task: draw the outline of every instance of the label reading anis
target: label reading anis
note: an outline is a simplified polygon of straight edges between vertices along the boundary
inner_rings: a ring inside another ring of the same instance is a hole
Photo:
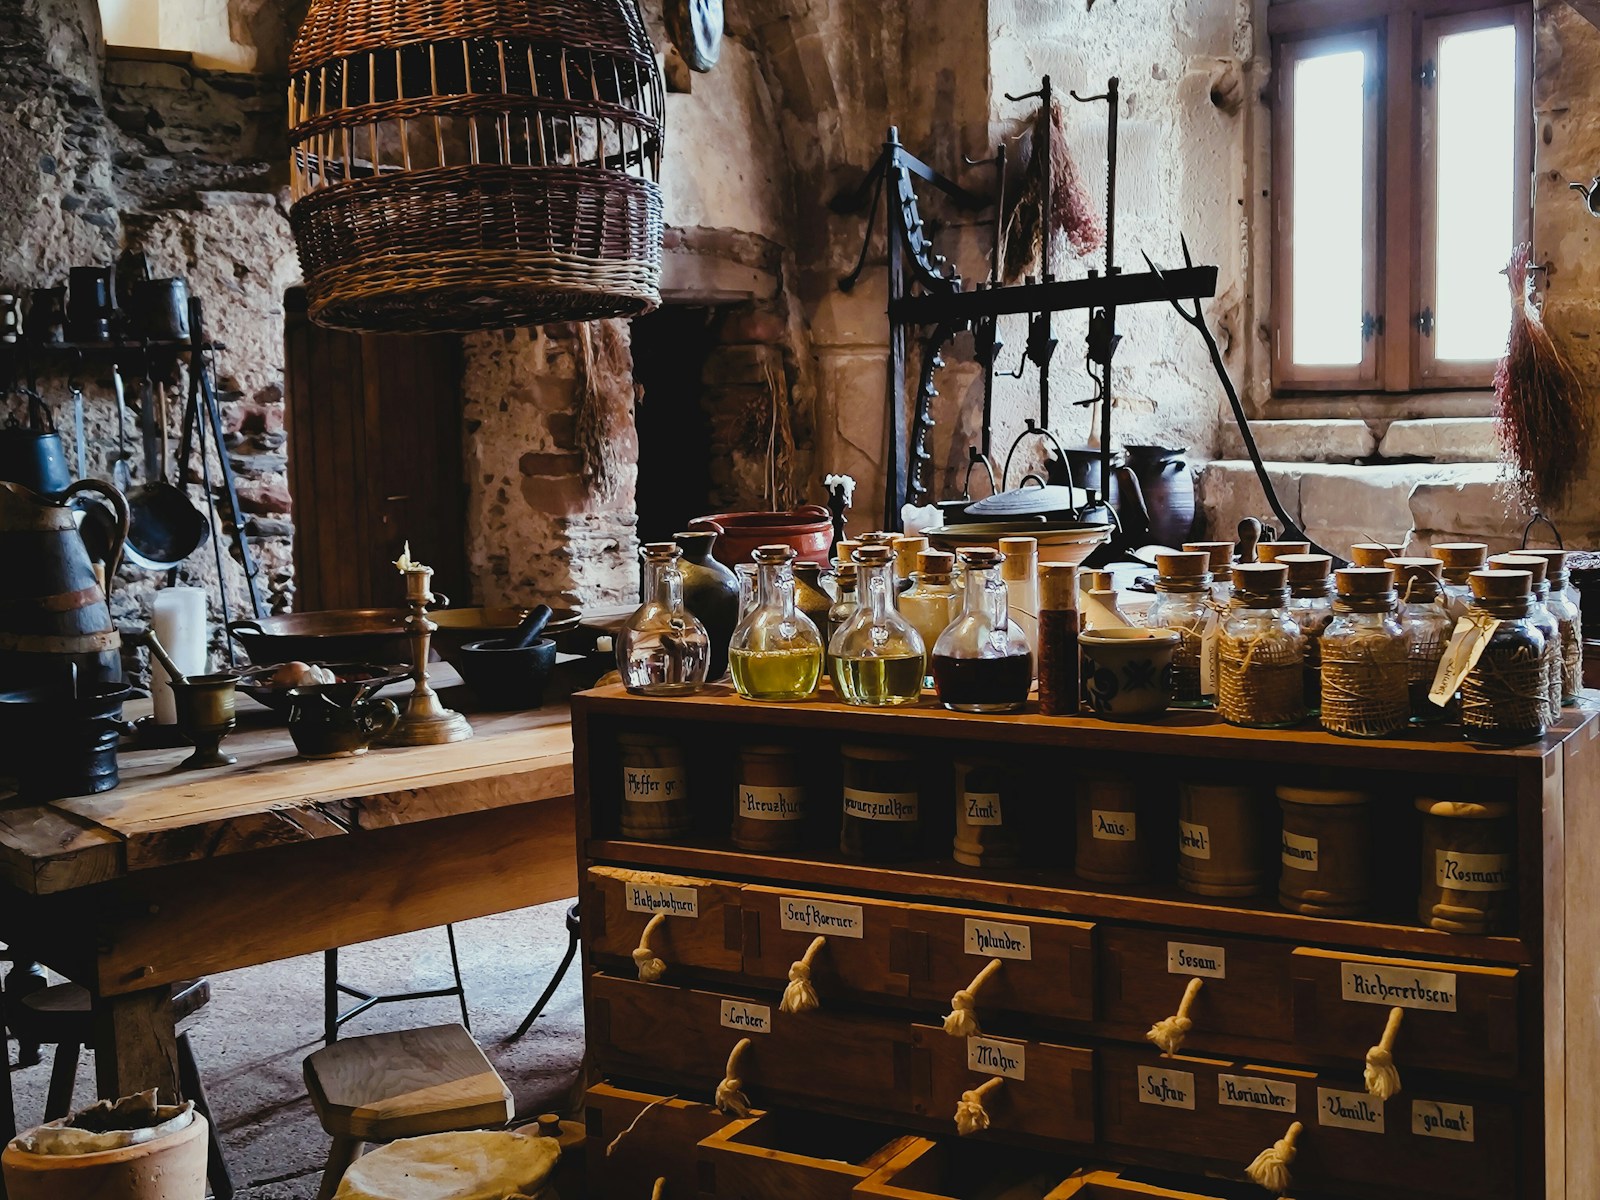
[[[698,918],[698,889],[693,887],[654,886],[632,883],[627,883],[625,906],[628,911],[654,914],[664,912],[673,917]]]
[[[1314,872],[1318,871],[1318,839],[1295,834],[1285,830],[1282,834],[1281,860],[1284,865],[1302,871]]]
[[[961,802],[964,809],[964,818],[967,825],[974,826],[999,826],[1003,824],[1000,794],[993,793],[963,792]]]
[[[684,769],[678,766],[624,767],[624,801],[632,803],[664,803],[688,795]]]
[[[1025,1079],[1025,1044],[978,1036],[967,1038],[967,1061],[969,1070],[1019,1080]]]
[[[1397,966],[1386,966],[1355,962],[1343,962],[1340,967],[1342,998],[1347,1001],[1434,1011],[1455,1012],[1457,1008],[1457,978],[1454,973],[1413,969]]]
[[[811,898],[785,896],[779,898],[781,928],[786,931],[815,933],[828,936],[861,939],[864,935],[864,912],[862,906],[830,902]]]
[[[1218,1104],[1225,1106],[1260,1109],[1292,1114],[1296,1111],[1297,1099],[1296,1087],[1290,1082],[1248,1076],[1218,1075]]]
[[[758,1033],[765,1034],[771,1032],[771,1007],[724,999],[720,1007],[720,1023],[724,1027],[748,1033]]]
[[[1133,811],[1110,810],[1091,810],[1091,829],[1094,839],[1128,842],[1136,841],[1136,815]]]
[[[1436,882],[1442,888],[1458,891],[1498,892],[1511,890],[1513,877],[1513,861],[1511,855],[1473,854],[1441,849],[1436,852]]]
[[[916,822],[919,816],[919,796],[915,793],[889,793],[847,788],[843,790],[843,816],[866,820],[890,822]]]
[[[1211,845],[1207,826],[1186,821],[1179,819],[1179,849],[1181,854],[1187,857],[1204,860],[1211,859]]]
[[[1383,1104],[1366,1092],[1348,1092],[1318,1087],[1319,1124],[1381,1134],[1384,1130]]]
[[[1152,1066],[1136,1067],[1139,1098],[1140,1103],[1191,1110],[1195,1108],[1195,1089],[1193,1073],[1174,1071]]]
[[[1168,973],[1219,979],[1226,979],[1226,948],[1205,945],[1169,942],[1167,946],[1167,967]]]
[[[804,815],[804,792],[796,788],[741,785],[739,791],[739,816],[748,819],[771,821],[800,821]]]
[[[1028,926],[968,918],[965,922],[965,952],[970,955],[1031,961],[1031,931]]]
[[[1412,1132],[1417,1135],[1466,1142],[1475,1142],[1473,1107],[1452,1103],[1444,1103],[1420,1099],[1412,1101]]]

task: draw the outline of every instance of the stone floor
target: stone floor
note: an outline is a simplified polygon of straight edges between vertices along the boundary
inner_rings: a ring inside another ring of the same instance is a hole
[[[301,1059],[321,1044],[323,958],[318,954],[212,977],[212,1003],[193,1020],[190,1035],[242,1200],[311,1200],[328,1145],[306,1099],[301,1073]],[[553,972],[566,945],[563,902],[468,922],[455,927],[474,1034],[516,1097],[519,1120],[560,1107],[577,1078],[583,1047],[579,970],[574,966],[543,1016],[520,1042],[507,1041]],[[352,947],[341,954],[341,976],[372,991],[422,990],[449,984],[450,972],[446,934],[440,929]],[[460,1020],[454,998],[375,1008],[345,1027],[348,1035]],[[49,1050],[42,1065],[12,1073],[20,1125],[35,1122],[42,1110],[49,1069]],[[93,1054],[85,1054],[79,1073],[78,1102],[85,1103],[93,1092]]]

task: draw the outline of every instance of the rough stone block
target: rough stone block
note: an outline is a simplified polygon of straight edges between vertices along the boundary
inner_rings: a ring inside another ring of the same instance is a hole
[[[1413,523],[1417,528],[1441,533],[1437,540],[1482,540],[1498,546],[1506,539],[1518,540],[1527,518],[1502,486],[1502,468],[1495,464],[1478,464],[1455,467],[1420,484],[1410,496],[1409,506]]]
[[[1500,459],[1493,418],[1433,418],[1396,421],[1390,424],[1379,445],[1379,453],[1386,458],[1425,457],[1441,463],[1494,463]]]
[[[1378,444],[1375,434],[1364,421],[1345,419],[1286,419],[1253,421],[1250,426],[1263,459],[1269,462],[1348,462],[1374,454]],[[1226,459],[1247,458],[1243,440],[1237,428],[1230,423],[1223,428],[1221,436],[1221,453]]]
[[[1246,517],[1270,518],[1270,510],[1263,490],[1249,461],[1218,460],[1207,464],[1197,476],[1197,498],[1200,517],[1196,535],[1196,540],[1221,540],[1234,538],[1239,521]],[[1298,520],[1300,505],[1300,476],[1305,468],[1299,464],[1268,462],[1267,466],[1269,478],[1286,510]]]

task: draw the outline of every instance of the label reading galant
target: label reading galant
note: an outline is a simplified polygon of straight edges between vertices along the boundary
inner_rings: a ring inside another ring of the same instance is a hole
[[[1412,1101],[1412,1132],[1417,1135],[1456,1141],[1475,1142],[1473,1107],[1465,1105],[1417,1099]]]

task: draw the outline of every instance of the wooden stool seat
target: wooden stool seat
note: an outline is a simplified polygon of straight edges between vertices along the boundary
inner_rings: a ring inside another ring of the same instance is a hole
[[[92,997],[87,989],[75,983],[61,983],[23,996],[20,1001],[14,1001],[8,1014],[14,1031],[26,1031],[27,1038],[48,1046],[68,1043],[87,1044],[92,1043]],[[175,1022],[180,1023],[208,1004],[210,999],[208,979],[197,979],[174,984],[172,997]]]
[[[335,1194],[335,1200],[495,1200],[540,1195],[560,1155],[557,1139],[502,1131],[471,1131],[442,1133],[398,1141],[376,1149],[350,1166]]]

